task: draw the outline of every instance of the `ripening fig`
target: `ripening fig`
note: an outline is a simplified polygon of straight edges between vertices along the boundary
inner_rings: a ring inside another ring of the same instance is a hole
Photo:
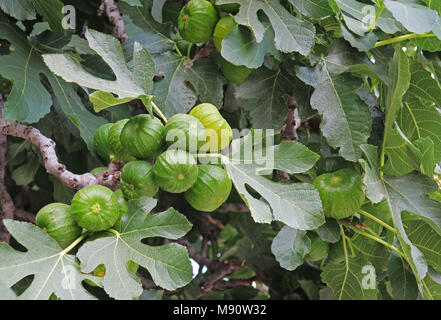
[[[354,214],[357,209],[361,206],[365,198],[363,189],[361,176],[351,169],[346,168],[330,173],[326,173],[321,175],[314,180],[314,186],[319,192],[325,215],[337,219],[343,219]]]
[[[226,120],[222,116],[218,110],[215,106],[209,103],[203,103],[196,106],[191,110],[189,114],[197,118],[204,126],[207,130],[207,141],[209,151],[218,151],[228,146],[232,139],[232,130],[230,126]]]
[[[124,147],[121,142],[121,133],[125,125],[130,119],[124,119],[118,121],[113,124],[109,131],[108,136],[108,144],[114,155],[112,160],[117,161],[123,161],[127,162],[135,159],[130,153],[127,148]]]
[[[183,7],[178,18],[178,25],[180,33],[184,39],[192,43],[202,43],[208,41],[211,37],[218,18],[217,12],[213,5],[208,1],[204,0],[191,0]]]
[[[68,247],[72,242],[80,236],[82,232],[82,228],[76,223],[71,214],[71,206],[61,203],[51,203],[40,209],[36,217],[36,225],[41,228],[46,232],[64,248]]]
[[[119,204],[117,198],[109,188],[99,185],[91,185],[79,190],[72,199],[71,208],[71,213],[78,225],[89,231],[103,231],[112,227],[117,221],[120,215],[119,210]]]
[[[196,182],[198,174],[198,168],[197,163],[193,156],[185,151],[178,149],[165,151],[158,157],[154,165],[153,170],[156,182],[158,183],[161,189],[171,193],[181,193],[187,191]]]
[[[153,171],[153,165],[148,162],[144,161],[136,160],[138,161],[132,161],[128,163],[122,168],[120,188],[125,198],[129,200],[136,199],[143,197],[153,197],[158,191],[159,187],[154,178]]]
[[[163,137],[164,127],[159,119],[150,115],[144,114],[140,114],[130,119],[124,126],[121,133],[121,142],[131,155],[139,159],[147,159],[159,153],[163,145]]]
[[[201,122],[196,118],[190,115],[186,114],[176,114],[169,119],[165,127],[165,131],[164,133],[167,146],[172,146],[175,148],[186,150],[191,152],[195,152],[205,143],[206,139],[206,132],[205,128]]]
[[[220,205],[226,201],[231,191],[232,183],[224,169],[213,165],[198,165],[198,176],[196,181],[192,187],[185,192],[185,198],[192,207],[200,211],[211,212],[217,209]]]

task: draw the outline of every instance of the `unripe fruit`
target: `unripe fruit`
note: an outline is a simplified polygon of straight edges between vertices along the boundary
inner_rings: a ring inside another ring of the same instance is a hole
[[[321,175],[314,180],[314,186],[319,192],[325,215],[337,219],[343,219],[354,214],[364,201],[365,197],[363,189],[361,177],[352,169],[341,169],[334,172]]]
[[[247,79],[254,69],[251,69],[245,66],[237,66],[222,58],[221,61],[221,68],[222,72],[227,80],[236,84],[240,84],[245,80]]]
[[[94,276],[99,277],[104,277],[106,272],[106,269],[104,264],[101,264],[99,265],[94,269],[93,274]]]
[[[211,37],[216,23],[218,19],[217,11],[209,1],[203,0],[190,0],[182,9],[178,18],[178,23],[179,31],[183,38],[188,41],[194,43],[202,43],[208,41]]]
[[[196,118],[190,115],[186,114],[176,114],[169,119],[165,127],[165,131],[164,136],[165,136],[166,144],[169,146],[173,145],[173,147],[180,149],[186,150],[191,152],[195,152],[205,143],[206,139],[206,132],[205,128],[201,122]]]
[[[128,203],[125,199],[122,190],[119,189],[114,192],[114,196],[116,197],[118,203],[120,216],[121,216],[127,213],[128,211]]]
[[[312,261],[317,261],[321,260],[325,257],[328,252],[329,246],[328,242],[326,242],[320,239],[316,234],[311,234],[313,235],[309,235],[309,237],[311,241],[311,249],[309,253],[305,256],[305,259]]]
[[[122,170],[120,187],[123,194],[125,198],[129,200],[136,199],[143,197],[152,197],[156,194],[159,189],[158,185],[154,179],[153,170],[152,172],[153,165],[148,162],[144,161],[131,161],[124,166]]]
[[[190,115],[197,117],[207,130],[207,143],[210,151],[218,151],[226,147],[230,144],[232,137],[232,130],[228,123],[222,116],[218,110],[214,105],[207,103],[203,103],[195,107],[190,111]],[[207,147],[205,145],[204,149]]]
[[[0,94],[9,94],[11,92],[13,85],[13,83],[7,79],[0,76]]]
[[[127,262],[127,269],[129,273],[136,275],[137,272],[139,268],[139,265],[131,260],[130,260],[128,261]]]
[[[106,230],[113,226],[117,221],[120,215],[119,212],[119,206],[117,198],[111,190],[101,185],[91,185],[79,190],[72,199],[71,208],[71,213],[78,225],[89,231],[101,231]]]
[[[108,167],[98,167],[93,169],[89,172],[92,174],[99,174],[108,170]]]
[[[177,34],[176,35],[174,40],[176,44],[176,45],[179,50],[180,53],[185,55],[188,52],[190,44],[191,43],[184,39],[183,39],[181,35],[179,33]],[[196,47],[192,47],[190,54],[190,57],[194,51],[195,51]]]
[[[185,198],[192,207],[200,211],[211,212],[217,209],[220,205],[226,201],[231,191],[232,183],[224,169],[217,166],[209,165],[198,165],[198,176],[196,181],[190,189],[185,192]]]
[[[146,114],[141,114],[132,118],[125,124],[121,134],[121,143],[130,153],[133,156],[140,159],[145,159],[153,156],[160,152],[163,145],[163,137],[164,127],[160,121],[156,118]]]
[[[161,154],[157,159],[153,169],[156,181],[163,190],[172,193],[181,193],[187,191],[196,181],[198,174],[198,167],[196,161],[192,155],[182,150],[177,149],[173,150],[169,150]]]
[[[69,205],[58,203],[53,203],[41,208],[36,217],[36,225],[41,228],[50,235],[53,239],[57,241],[63,249],[67,247],[82,234],[82,228],[77,225],[71,214],[71,209]]]
[[[222,47],[222,41],[226,36],[237,24],[232,16],[228,15],[220,19],[217,23],[214,30],[213,36],[213,40],[215,45],[219,52],[221,51]]]
[[[104,264],[100,264],[94,269],[93,274],[94,276],[99,277],[104,277],[106,273],[106,269]],[[132,274],[136,274],[137,271],[139,267],[139,265],[130,260],[127,263],[127,270]],[[87,282],[93,286],[97,286],[92,282]]]
[[[114,154],[114,160],[123,161],[127,162],[135,159],[123,145],[122,145],[120,137],[121,137],[121,133],[125,125],[130,119],[124,119],[118,121],[110,128],[108,136],[108,141],[110,148]]]
[[[110,161],[111,157],[113,157],[113,153],[110,147],[108,139],[109,132],[110,130],[113,125],[113,123],[108,123],[101,126],[95,131],[94,136],[94,147],[96,152],[106,163]]]
[[[128,211],[128,203],[125,199],[121,190],[120,188],[119,190],[118,190],[114,192],[114,196],[116,197],[119,207],[119,217],[117,220],[117,221],[113,227],[115,230],[120,231],[121,226],[122,216],[126,214]]]

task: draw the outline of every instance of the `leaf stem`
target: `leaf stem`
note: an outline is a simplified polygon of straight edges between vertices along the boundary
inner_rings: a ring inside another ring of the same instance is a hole
[[[383,4],[379,9],[376,15],[374,22],[371,26],[369,31],[372,32],[374,28],[375,28],[379,18],[382,12],[385,8],[385,7]]]
[[[151,104],[152,106],[155,110],[165,123],[167,123],[168,120],[167,119],[164,115],[160,110],[156,104],[152,101],[151,100]]]
[[[437,36],[435,34],[431,33],[418,34],[412,33],[413,34],[408,34],[392,38],[387,39],[385,40],[379,41],[374,45],[374,49],[375,48],[391,44],[400,42],[406,40],[417,38],[433,37]]]
[[[120,233],[117,231],[113,229],[108,229],[110,230],[106,230],[114,234],[118,237],[120,236]]]
[[[345,258],[346,269],[345,274],[345,280],[343,281],[346,281],[346,277],[349,270],[349,262],[347,249],[346,244],[346,235],[345,235],[343,226],[340,223],[339,228],[340,226],[341,238],[342,238],[344,254]],[[343,290],[341,292],[338,300],[340,300],[342,296]]]
[[[81,241],[85,239],[87,234],[83,234],[78,238],[71,244],[65,249],[61,252],[61,255],[64,255],[71,251],[72,249],[78,245]]]
[[[327,255],[325,255],[322,259],[322,260],[319,267],[320,269],[321,270],[322,270],[327,257]]]
[[[342,238],[343,246],[345,257],[346,263],[348,262],[347,259],[347,253],[346,240],[346,236],[344,232],[343,226],[341,225],[339,225],[340,229],[341,236]]]
[[[183,56],[181,52],[176,43],[174,43],[175,49],[178,54],[178,55],[182,57]]]
[[[346,239],[348,244],[349,244],[349,247],[351,251],[352,257],[355,257],[355,252],[353,248],[351,239],[345,235],[344,235]]]
[[[372,229],[367,226],[366,225],[365,230],[366,230],[371,234],[375,236],[376,236],[380,235],[378,234],[372,230]]]
[[[429,300],[434,300],[434,299],[428,287],[427,286],[427,285],[424,280],[423,278],[421,281],[422,286],[423,284],[424,289],[423,288],[423,293],[425,293],[425,296],[428,296],[428,298],[425,298]],[[426,292],[424,292],[424,291],[425,288]]]
[[[357,233],[373,240],[396,252],[402,256],[407,262],[407,258],[403,252],[395,247],[391,245],[385,241],[375,236],[365,232],[359,230],[351,226],[350,225],[350,229]]]
[[[187,51],[187,57],[190,58],[191,51],[193,44],[194,43],[190,43]]]
[[[392,227],[386,223],[369,213],[361,209],[358,209],[357,212],[376,222],[383,226],[391,231],[396,234],[396,230]]]

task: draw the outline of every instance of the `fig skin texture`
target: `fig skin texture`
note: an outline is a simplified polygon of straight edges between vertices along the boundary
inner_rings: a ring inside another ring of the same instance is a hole
[[[190,111],[190,115],[197,117],[207,130],[207,136],[206,145],[204,145],[203,149],[211,151],[218,151],[228,146],[232,139],[232,130],[229,124],[222,116],[218,110],[215,106],[209,103],[203,103],[196,106]]]
[[[113,158],[113,153],[110,147],[108,139],[109,132],[111,128],[113,125],[113,123],[108,123],[101,126],[95,131],[94,136],[94,147],[96,152],[106,163],[110,162],[110,159]]]
[[[226,201],[231,191],[232,183],[224,169],[217,166],[209,165],[198,165],[198,177],[196,182],[190,189],[185,192],[185,198],[192,207],[197,210],[207,212],[211,212],[215,210]]]
[[[222,41],[226,36],[237,24],[235,21],[233,16],[228,15],[226,16],[221,18],[217,23],[215,27],[213,35],[213,39],[215,46],[219,52],[221,52],[222,46]]]
[[[184,39],[192,43],[203,43],[211,39],[215,25],[218,19],[218,15],[216,10],[210,2],[205,0],[190,0],[182,9],[178,18],[178,24],[179,32]]]
[[[51,203],[40,209],[36,217],[36,225],[41,228],[50,235],[53,239],[57,241],[64,250],[66,248],[80,236],[82,232],[82,228],[77,225],[71,214],[71,206],[61,203]]]
[[[121,133],[121,142],[131,155],[139,159],[147,159],[159,153],[163,145],[163,139],[164,127],[159,119],[146,114],[140,114],[129,120],[124,126]]]
[[[247,79],[254,69],[251,69],[245,66],[238,66],[231,63],[223,58],[221,60],[221,69],[223,74],[227,80],[236,84],[240,84]]]
[[[117,199],[117,201],[119,205],[119,209],[120,217],[128,212],[128,203],[124,197],[123,194],[123,193],[120,189],[116,191],[115,190],[114,194]]]
[[[241,84],[251,73],[254,70],[242,65],[236,65],[230,62],[223,58],[221,58],[220,67],[223,74],[227,80],[236,84]],[[222,49],[222,41],[227,35],[237,24],[232,16],[228,15],[220,19],[217,24],[214,31],[213,36],[213,40],[215,45],[220,53]]]
[[[0,94],[8,94],[11,92],[13,85],[13,83],[12,82],[0,76]]]
[[[153,170],[156,181],[162,190],[172,193],[181,193],[186,191],[193,186],[197,179],[198,175],[198,167],[196,161],[192,155],[183,150],[177,149],[165,151],[158,157],[154,165]]]
[[[108,167],[97,167],[93,169],[89,172],[92,174],[98,175],[99,174],[108,170]]]
[[[122,171],[120,188],[124,196],[127,200],[137,199],[143,197],[153,197],[159,191],[159,187],[154,178],[153,171],[152,172],[153,165],[148,162],[144,161],[136,160],[138,161],[132,161],[128,163],[123,167]]]
[[[186,114],[176,114],[169,119],[165,127],[164,137],[167,145],[176,148],[192,152],[196,152],[206,141],[206,132],[205,128],[201,122],[196,118],[190,115]]]
[[[120,139],[122,130],[123,130],[124,126],[130,119],[124,119],[116,122],[112,126],[109,131],[108,137],[108,141],[110,148],[114,154],[114,158],[111,160],[118,161],[122,161],[126,162],[136,160],[122,144]]]
[[[124,197],[123,193],[120,188],[119,190],[115,191],[114,194],[117,199],[117,201],[119,205],[119,217],[117,221],[113,227],[116,230],[120,232],[121,230],[121,222],[123,218],[124,215],[127,214],[128,210],[128,203]]]
[[[118,199],[109,188],[99,185],[91,185],[79,190],[72,199],[71,208],[71,213],[78,225],[89,231],[97,232],[106,230],[112,227],[117,221],[120,216]]]
[[[357,209],[361,206],[365,198],[361,176],[351,169],[346,168],[330,173],[326,173],[321,175],[314,180],[314,186],[319,192],[323,207],[324,215],[337,219],[344,219],[354,214]]]

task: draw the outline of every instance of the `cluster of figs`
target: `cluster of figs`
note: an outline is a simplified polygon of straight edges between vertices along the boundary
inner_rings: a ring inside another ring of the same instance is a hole
[[[177,17],[172,17],[171,20],[177,20],[177,24],[179,32],[176,36],[177,44],[180,51],[187,52],[191,43],[204,43],[213,39],[216,48],[220,53],[222,49],[222,41],[237,25],[231,13],[236,13],[239,8],[239,4],[226,4],[216,5],[215,1],[197,0],[191,0],[184,5],[180,10]],[[243,65],[236,65],[221,57],[220,62],[220,68],[226,79],[233,83],[240,84],[247,78],[254,69],[249,68]],[[170,6],[179,6],[183,3],[170,3]]]
[[[120,188],[116,192],[102,185],[92,185],[79,190],[74,196],[70,205],[59,203],[52,203],[42,208],[37,215],[36,224],[42,228],[64,248],[68,246],[86,230],[93,232],[105,231],[111,228],[120,232],[121,219],[128,210],[128,201],[145,197],[154,197],[160,189],[170,193],[184,193],[185,200],[197,211],[212,212],[227,200],[233,186],[226,172],[218,162],[214,164],[198,164],[198,154],[204,147],[211,152],[221,150],[230,144],[232,137],[232,129],[214,105],[204,102],[194,107],[189,114],[175,114],[164,124],[157,118],[148,114],[141,114],[99,127],[94,134],[94,145],[96,153],[105,161],[122,161],[124,165],[121,171]],[[107,169],[106,167],[98,167],[91,172],[97,174]]]
[[[125,163],[121,173],[120,190],[113,191],[106,187],[98,185],[88,186],[78,191],[73,198],[70,205],[59,203],[52,203],[42,208],[37,215],[35,223],[57,241],[62,248],[68,248],[84,231],[97,232],[112,229],[120,232],[123,217],[128,210],[128,201],[144,197],[155,197],[160,189],[170,193],[183,193],[187,202],[198,211],[211,212],[217,209],[230,195],[232,184],[225,170],[218,164],[201,164],[196,155],[202,150],[218,151],[228,146],[232,138],[232,129],[213,104],[202,103],[192,109],[189,114],[175,114],[164,124],[157,118],[151,115],[143,114],[104,125],[97,129],[94,136],[94,145],[96,153],[105,161],[121,161]],[[216,4],[216,1],[191,0],[182,7],[182,2],[167,2],[165,6],[181,6],[176,17],[179,33],[176,38],[179,50],[191,49],[191,43],[204,43],[212,38],[218,51],[222,51],[222,41],[237,25],[232,15],[238,11],[239,4]],[[314,181],[314,186],[318,190],[325,215],[336,219],[343,219],[352,215],[362,204],[365,198],[361,177],[352,169],[345,168],[318,176]],[[253,70],[243,66],[234,65],[221,57],[220,67],[227,80],[237,84],[243,82]],[[328,243],[320,239],[315,233],[311,233],[311,250],[305,258],[312,261],[318,261],[328,253]],[[102,277],[105,273],[104,265],[100,265],[93,273]],[[95,168],[91,173],[98,174],[108,169],[106,167]],[[130,272],[135,273],[138,266],[133,262],[129,267]]]

